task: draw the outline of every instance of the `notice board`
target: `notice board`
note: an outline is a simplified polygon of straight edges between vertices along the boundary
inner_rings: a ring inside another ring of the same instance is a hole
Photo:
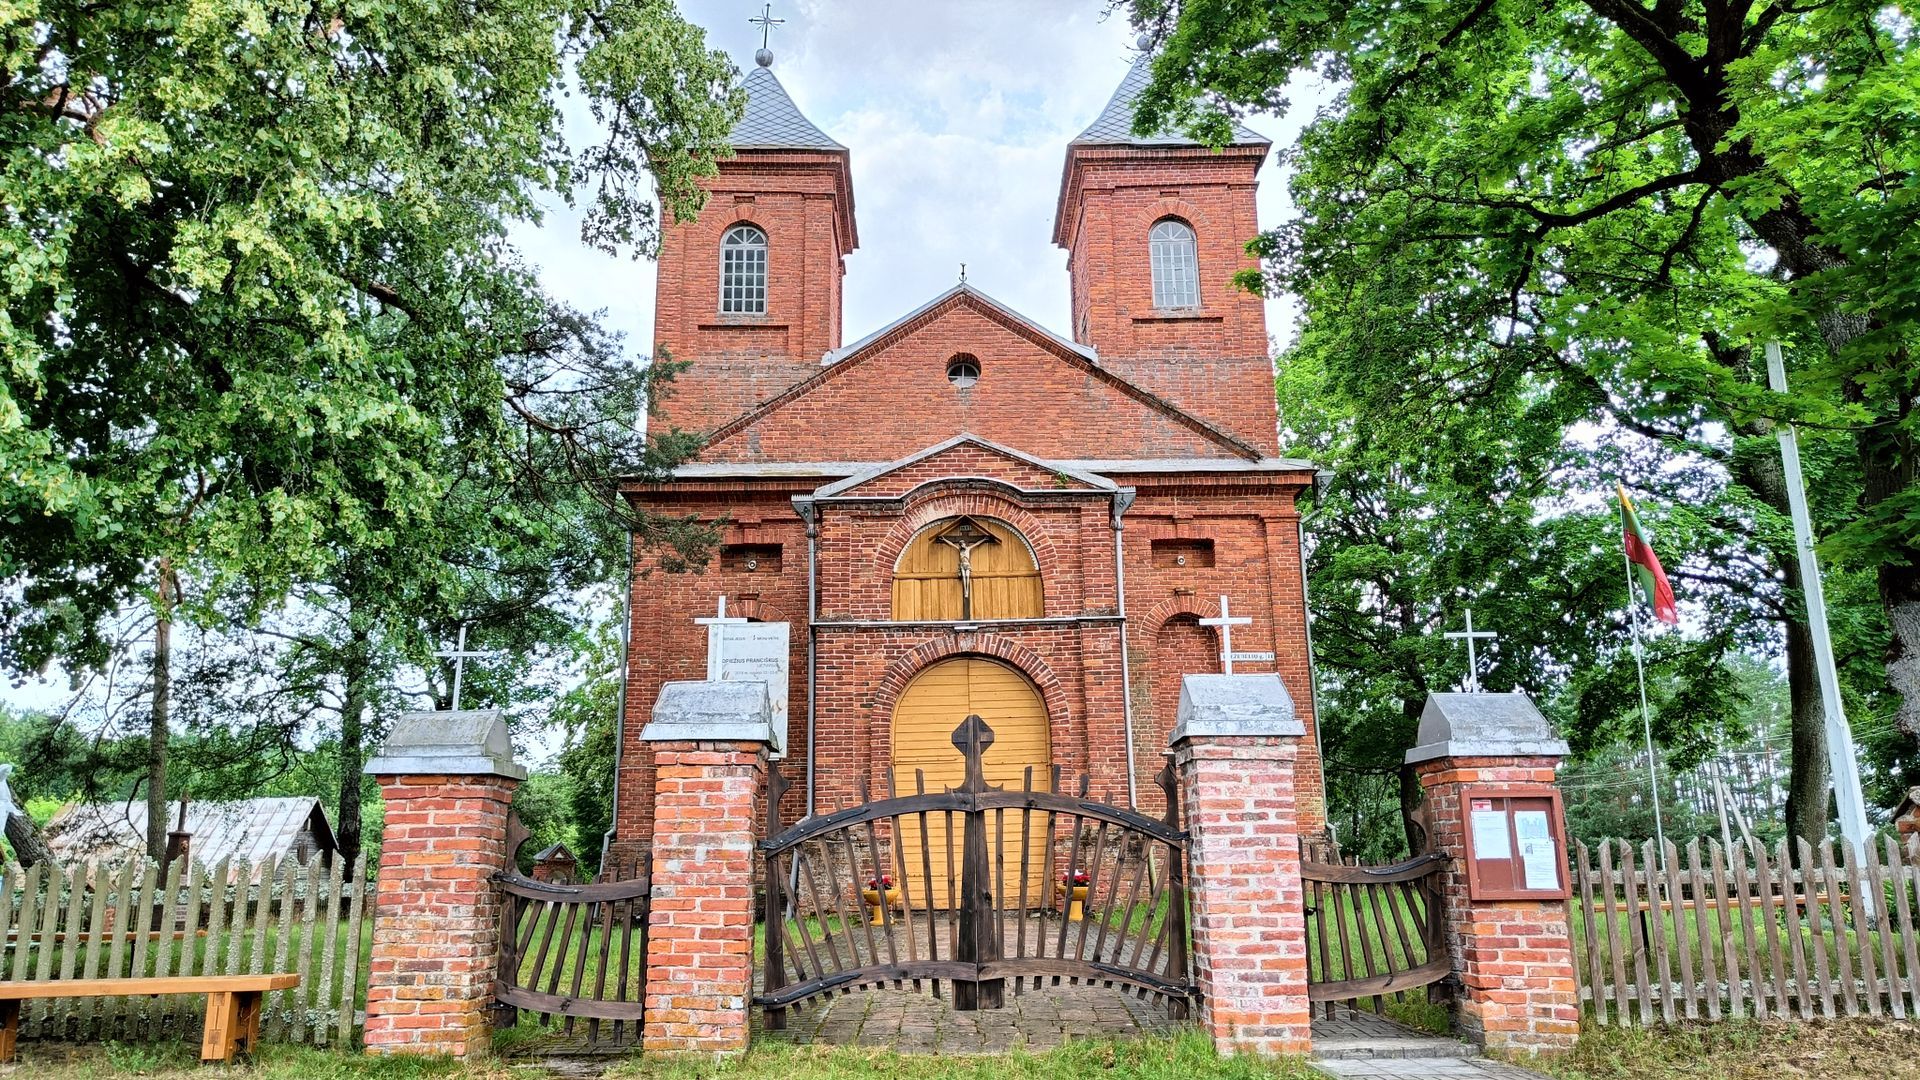
[[[1461,794],[1465,822],[1469,896],[1476,900],[1531,899],[1566,899],[1570,896],[1562,806],[1559,792],[1552,787],[1468,785]]]

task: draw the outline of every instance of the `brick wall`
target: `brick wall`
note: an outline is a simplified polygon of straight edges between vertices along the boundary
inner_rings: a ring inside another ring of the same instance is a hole
[[[655,791],[644,1049],[649,1052],[731,1053],[746,1049],[752,976],[754,841],[757,835],[754,807],[766,780],[765,746],[759,743],[654,742]]]
[[[719,175],[703,181],[709,200],[693,221],[667,225],[661,239],[654,335],[657,346],[693,365],[676,377],[659,422],[691,431],[709,431],[817,370],[821,354],[840,345],[844,257],[857,243],[853,228],[851,186],[845,154],[743,150],[719,165]],[[768,235],[768,297],[765,315],[719,314],[719,250],[723,232],[739,222],[760,226]]]
[[[1236,147],[1222,151],[1185,147],[1136,148],[1078,147],[1070,149],[1055,242],[1068,249],[1074,339],[1098,348],[1105,365],[1250,441],[1267,453],[1277,452],[1276,411],[1263,299],[1232,286],[1235,273],[1259,268],[1244,246],[1259,233],[1255,196],[1264,147]],[[1153,224],[1170,216],[1194,228],[1199,272],[1199,308],[1171,311],[1153,307],[1147,236]]]
[[[1304,1053],[1311,1043],[1304,904],[1293,781],[1296,738],[1185,738],[1174,750],[1189,831],[1193,958],[1202,1000],[1201,1024],[1223,1053],[1242,1049],[1269,1054]]]
[[[1114,596],[1112,541],[1105,497],[1046,491],[1031,497],[935,485],[896,505],[821,509],[821,617],[840,624],[821,628],[818,698],[820,807],[834,808],[855,802],[854,781],[864,774],[878,787],[890,757],[891,696],[917,671],[945,656],[999,650],[1038,685],[1050,712],[1055,760],[1071,775],[1090,768],[1101,797],[1124,801],[1126,792],[1126,717]],[[1255,621],[1233,635],[1237,650],[1275,652],[1276,661],[1236,664],[1241,672],[1279,672],[1310,732],[1297,753],[1295,785],[1303,828],[1318,829],[1324,820],[1305,638],[1294,495],[1308,480],[1305,474],[1169,478],[1115,473],[1113,479],[1140,492],[1123,520],[1130,675],[1134,691],[1136,784],[1143,806],[1159,805],[1153,782],[1170,728],[1179,674],[1217,670],[1216,647],[1187,640],[1179,657],[1159,662],[1159,632],[1169,620],[1216,614],[1220,595]],[[728,595],[730,609],[793,622],[789,693],[791,758],[782,765],[796,787],[783,812],[788,821],[802,814],[806,733],[807,535],[789,500],[825,483],[825,479],[693,485],[631,493],[655,510],[730,521],[721,538],[728,544],[781,545],[779,569],[746,570],[717,560],[699,573],[671,574],[652,569],[645,552],[636,550],[627,716],[646,717],[666,681],[704,678],[705,634],[691,620],[713,612],[716,596]],[[960,512],[1008,520],[1028,538],[1040,563],[1047,616],[1063,622],[987,625],[971,635],[934,625],[858,626],[847,622],[890,618],[892,560],[918,526]],[[629,722],[616,813],[619,850],[643,847],[652,815],[650,751]],[[1155,539],[1212,539],[1214,565],[1155,566]],[[973,456],[953,470],[964,474],[992,468],[991,456]]]
[[[369,1052],[467,1055],[489,1052],[491,1032],[487,1011],[497,960],[499,903],[492,876],[506,866],[506,818],[517,781],[498,777],[444,776],[381,776],[377,778],[386,804],[375,907],[364,1044]]]
[[[1547,1052],[1569,1049],[1578,1037],[1580,1014],[1566,901],[1471,899],[1465,862],[1467,824],[1461,790],[1469,784],[1550,785],[1554,782],[1556,758],[1442,758],[1416,766],[1435,847],[1454,857],[1442,880],[1448,946],[1460,988],[1456,1018],[1462,1033],[1500,1051]]]

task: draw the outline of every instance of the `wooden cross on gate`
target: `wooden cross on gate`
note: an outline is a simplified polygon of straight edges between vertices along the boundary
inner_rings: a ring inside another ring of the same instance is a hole
[[[453,660],[453,679],[451,701],[451,710],[459,712],[465,660],[491,658],[500,655],[495,652],[472,650],[467,650],[466,645],[468,625],[463,622],[458,629],[457,640],[454,649],[435,652],[434,656]]]
[[[984,754],[993,744],[995,737],[992,730],[980,716],[971,714],[956,728],[951,737],[951,742],[963,755],[966,770],[963,784],[957,791],[977,794],[989,790],[984,779],[983,762]]]
[[[1447,632],[1442,635],[1448,640],[1465,640],[1469,657],[1469,669],[1467,681],[1467,693],[1480,693],[1478,679],[1477,649],[1476,644],[1477,640],[1494,640],[1500,635],[1489,631],[1475,631],[1473,621],[1471,607],[1465,610],[1465,630],[1460,632]]]
[[[1228,596],[1222,595],[1220,599],[1219,616],[1211,619],[1203,618],[1198,620],[1199,625],[1219,628],[1221,640],[1221,656],[1224,674],[1233,674],[1233,653],[1231,637],[1232,627],[1238,625],[1250,625],[1252,621],[1251,617],[1229,615]]]

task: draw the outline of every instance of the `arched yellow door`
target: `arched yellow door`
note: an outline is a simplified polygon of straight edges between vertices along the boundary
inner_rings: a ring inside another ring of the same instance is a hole
[[[1042,698],[1020,672],[991,660],[967,657],[944,661],[924,671],[911,682],[895,707],[892,726],[892,756],[897,794],[914,794],[919,771],[927,792],[942,792],[964,781],[964,759],[952,742],[952,733],[968,715],[979,715],[994,732],[994,741],[982,760],[986,783],[1020,791],[1031,766],[1034,791],[1050,791],[1050,749],[1048,720]],[[960,823],[957,815],[950,824],[945,814],[927,814],[924,831],[918,815],[900,818],[900,857],[909,899],[918,908],[931,899],[934,907],[951,907],[950,887],[956,887],[961,857]],[[1021,814],[1006,812],[1003,837],[988,835],[990,858],[1004,840],[1006,866],[996,869],[996,879],[1004,881],[1001,905],[1018,904],[1020,897]],[[1036,814],[1026,826],[1033,837],[1028,861],[1026,897],[1029,907],[1045,904],[1044,818]],[[988,815],[988,827],[995,830],[997,814]]]

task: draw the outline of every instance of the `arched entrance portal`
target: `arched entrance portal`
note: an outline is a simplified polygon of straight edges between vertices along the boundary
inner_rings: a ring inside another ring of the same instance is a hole
[[[916,769],[923,778],[926,792],[943,792],[962,783],[966,771],[962,754],[952,743],[953,731],[969,715],[978,715],[993,729],[994,742],[982,759],[986,783],[1020,791],[1030,766],[1035,791],[1050,791],[1050,747],[1048,717],[1038,690],[1017,670],[995,661],[974,657],[962,657],[937,663],[916,676],[899,698],[892,720],[892,759],[897,793],[904,795],[916,792]],[[935,907],[952,907],[951,889],[958,873],[949,874],[948,852],[959,852],[958,835],[949,846],[947,815],[929,815],[923,829],[918,816],[900,819],[900,843],[910,894],[917,899],[929,894]],[[1043,865],[1029,865],[1025,895],[1035,906],[1049,899]],[[1021,891],[1017,873],[1008,873],[1000,903],[1017,902]],[[1044,838],[1044,825],[1035,821],[1036,837]],[[1036,839],[1033,850],[1040,851],[1044,839]],[[923,854],[933,863],[929,876]]]

